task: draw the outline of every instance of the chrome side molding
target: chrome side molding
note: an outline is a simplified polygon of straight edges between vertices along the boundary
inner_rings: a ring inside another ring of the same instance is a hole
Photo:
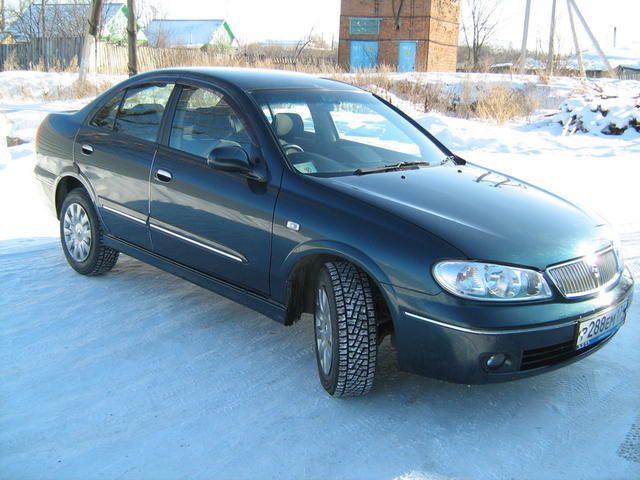
[[[241,257],[224,251],[203,243],[193,239],[177,233],[173,231],[157,225],[153,223],[150,223],[149,226],[153,229],[174,237],[191,244],[223,256],[230,259],[240,263],[246,263],[245,259]]]
[[[102,208],[107,211],[123,217],[141,224],[146,225],[146,221],[143,220],[126,213],[108,206],[106,205],[102,205]]]

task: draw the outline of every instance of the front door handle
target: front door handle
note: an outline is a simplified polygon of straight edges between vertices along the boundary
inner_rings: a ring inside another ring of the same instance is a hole
[[[87,155],[91,155],[93,152],[93,148],[91,145],[87,144],[83,144],[81,147],[81,150],[82,154]]]
[[[156,171],[155,178],[158,180],[164,183],[168,183],[172,180],[172,176],[171,172],[168,171],[163,169],[159,169]]]

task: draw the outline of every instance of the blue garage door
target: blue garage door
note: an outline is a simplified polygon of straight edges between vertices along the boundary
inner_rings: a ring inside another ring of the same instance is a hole
[[[415,71],[416,43],[415,41],[402,41],[399,43],[398,58],[398,71],[403,72],[410,72]]]
[[[350,41],[350,70],[352,71],[360,69],[374,68],[378,62],[378,41]]]

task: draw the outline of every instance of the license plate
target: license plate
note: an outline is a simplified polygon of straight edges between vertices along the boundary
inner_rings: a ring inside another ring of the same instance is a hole
[[[581,349],[593,344],[615,333],[620,326],[624,323],[626,311],[626,301],[613,310],[601,316],[585,321],[579,322],[579,328],[576,349]]]

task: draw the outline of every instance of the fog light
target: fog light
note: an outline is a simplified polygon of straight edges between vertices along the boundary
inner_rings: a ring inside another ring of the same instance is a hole
[[[490,355],[486,361],[487,368],[494,370],[499,368],[504,365],[507,358],[506,354],[500,353]]]

